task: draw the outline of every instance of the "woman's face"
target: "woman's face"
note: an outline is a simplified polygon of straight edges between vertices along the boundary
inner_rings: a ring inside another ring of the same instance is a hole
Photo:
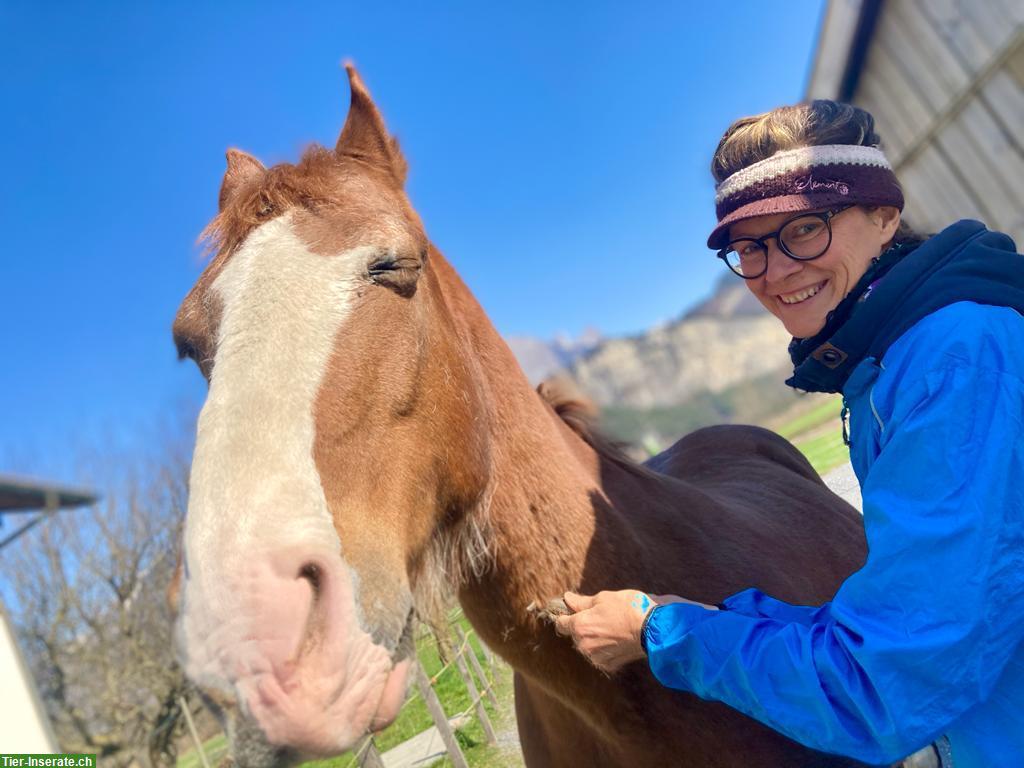
[[[794,260],[780,250],[776,239],[768,240],[768,266],[765,275],[746,281],[747,286],[768,310],[781,320],[787,331],[794,337],[805,338],[815,335],[824,326],[827,314],[837,306],[864,274],[874,258],[880,255],[896,233],[900,218],[898,209],[891,207],[865,208],[854,206],[834,216],[831,221],[833,237],[828,250],[819,258],[809,261]],[[730,239],[745,237],[759,237],[779,229],[781,225],[796,214],[786,213],[756,217],[738,222],[730,227]]]

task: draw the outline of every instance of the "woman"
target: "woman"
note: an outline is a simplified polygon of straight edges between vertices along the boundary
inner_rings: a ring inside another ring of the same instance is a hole
[[[662,684],[726,703],[809,747],[888,765],[934,742],[945,764],[973,768],[1024,765],[1024,426],[1024,262],[1010,238],[965,219],[924,240],[902,224],[903,194],[875,135],[873,118],[863,110],[825,100],[739,120],[724,134],[713,160],[718,223],[707,242],[794,338],[789,349],[796,369],[787,383],[803,391],[842,392],[849,415],[851,459],[861,485],[869,553],[865,566],[845,581],[830,603],[816,607],[789,605],[751,588],[713,607],[674,597],[650,597],[634,590],[565,596],[573,614],[559,619],[559,631],[572,635],[581,651],[608,673],[644,656]]]

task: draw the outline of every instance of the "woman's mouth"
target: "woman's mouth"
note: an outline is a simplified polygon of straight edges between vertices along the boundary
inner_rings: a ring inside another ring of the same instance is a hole
[[[829,280],[825,280],[820,283],[791,293],[779,294],[777,298],[784,304],[788,306],[798,305],[808,300],[816,295],[823,289]]]

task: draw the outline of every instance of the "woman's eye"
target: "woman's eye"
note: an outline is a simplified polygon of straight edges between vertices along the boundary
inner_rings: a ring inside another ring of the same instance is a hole
[[[819,221],[813,221],[811,222],[802,222],[793,227],[791,236],[797,238],[808,238],[813,236],[819,232],[823,227],[823,223]]]

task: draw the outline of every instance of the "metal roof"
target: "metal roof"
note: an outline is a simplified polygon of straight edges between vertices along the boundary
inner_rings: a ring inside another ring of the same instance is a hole
[[[96,503],[98,495],[86,490],[4,475],[0,475],[0,512],[21,512],[43,510],[54,511],[58,509],[84,506]]]

